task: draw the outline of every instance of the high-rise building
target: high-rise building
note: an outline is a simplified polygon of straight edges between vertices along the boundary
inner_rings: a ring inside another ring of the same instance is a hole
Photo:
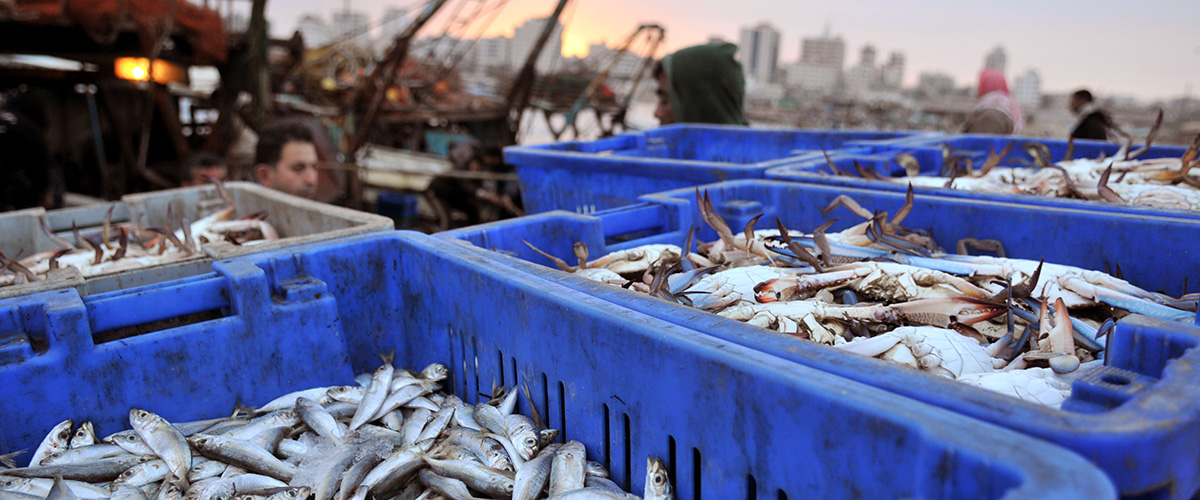
[[[876,51],[874,47],[868,44],[861,49],[859,63],[846,71],[844,83],[846,92],[851,95],[861,95],[880,86],[881,78],[881,69],[875,65]]]
[[[834,67],[840,69],[844,66],[845,52],[845,43],[840,37],[832,38],[827,36],[819,38],[807,38],[802,40],[800,63],[826,67]]]
[[[440,36],[436,37],[427,37],[416,40],[411,49],[412,57],[426,61],[431,64],[436,64],[448,65],[463,51],[467,50],[468,42],[459,39],[451,36]]]
[[[905,65],[905,57],[902,53],[896,52],[892,52],[889,56],[889,61],[881,68],[881,83],[884,88],[891,89],[897,89],[902,88]]]
[[[831,37],[827,28],[825,33],[820,37],[803,39],[801,43],[801,58],[799,62],[787,70],[787,85],[805,90],[829,93],[837,89],[842,83],[843,70],[845,55],[845,42],[839,37]]]
[[[315,48],[323,46],[331,42],[334,37],[333,29],[322,19],[314,15],[309,14],[303,16],[298,23],[297,30],[302,36],[304,43],[307,48]]]
[[[1004,73],[1006,64],[1006,55],[1004,49],[999,45],[985,56],[984,69],[992,69]]]
[[[767,83],[774,81],[777,70],[780,39],[780,33],[768,24],[764,23],[754,27],[741,28],[738,57],[747,76],[760,82]]]
[[[811,65],[800,62],[787,68],[786,75],[786,84],[790,87],[811,91],[826,93],[831,93],[841,85],[842,75],[842,70],[839,68]]]
[[[860,60],[859,65],[864,66],[874,66],[876,58],[876,50],[872,45],[868,44],[863,46],[860,52]]]
[[[1014,98],[1024,107],[1028,109],[1034,109],[1040,106],[1041,100],[1040,77],[1036,70],[1030,69],[1016,79],[1014,94]]]
[[[367,48],[371,46],[369,30],[370,26],[368,15],[364,12],[348,10],[334,12],[332,27],[334,42],[352,43]]]
[[[633,52],[627,51],[614,61],[616,49],[610,48],[605,43],[601,42],[590,45],[585,61],[586,66],[594,71],[601,71],[610,67],[609,75],[618,78],[633,78],[641,68],[642,58]]]
[[[511,67],[516,70],[522,68],[533,49],[547,21],[546,17],[527,20],[520,26],[515,29],[511,44],[510,61]],[[562,46],[562,34],[563,28],[561,23],[556,22],[552,32],[536,63],[535,67],[538,72],[543,74],[552,72],[561,58]]]
[[[485,68],[502,67],[511,67],[511,54],[512,40],[506,37],[479,38],[472,50],[474,57],[474,62],[476,66]]]
[[[917,87],[918,91],[926,96],[933,97],[943,96],[953,92],[955,83],[953,77],[949,74],[938,72],[924,72],[919,75]]]
[[[847,93],[851,95],[860,95],[879,86],[880,78],[880,71],[878,67],[859,64],[848,69],[845,74],[845,88]]]

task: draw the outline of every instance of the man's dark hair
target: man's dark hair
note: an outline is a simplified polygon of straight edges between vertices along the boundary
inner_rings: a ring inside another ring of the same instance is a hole
[[[185,161],[183,167],[184,180],[189,181],[193,178],[196,171],[203,168],[216,167],[226,165],[226,162],[219,157],[213,154],[205,152],[200,152],[193,155]]]
[[[260,136],[256,147],[255,164],[264,164],[274,167],[280,160],[284,146],[290,142],[305,142],[315,144],[314,136],[311,128],[301,122],[293,120],[285,120],[276,123],[264,129]]]
[[[1082,89],[1073,93],[1073,97],[1078,98],[1086,102],[1092,102],[1093,98],[1092,94],[1086,89]]]
[[[664,71],[662,60],[656,61],[652,70],[652,77],[657,80],[663,75]]]

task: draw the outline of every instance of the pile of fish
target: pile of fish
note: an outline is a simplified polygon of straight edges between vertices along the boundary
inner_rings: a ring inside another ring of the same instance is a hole
[[[891,219],[886,212],[866,210],[844,195],[825,208],[824,214],[843,206],[867,221],[841,232],[826,233],[833,219],[806,233],[788,230],[777,220],[778,230],[753,230],[757,216],[737,236],[713,209],[708,193],[697,193],[701,214],[720,239],[693,249],[691,232],[682,245],[648,245],[616,252],[589,262],[586,246],[575,244],[578,265],[572,265],[529,245],[564,270],[589,279],[628,288],[850,352],[876,357],[1055,408],[1070,395],[1071,382],[1084,372],[1102,365],[1105,335],[1118,319],[1132,312],[1174,321],[1192,321],[1198,297],[1194,294],[1178,299],[1146,291],[1106,273],[1056,264],[1004,257],[1003,247],[995,240],[959,242],[960,255],[945,253],[926,235],[900,225],[913,206],[911,186],[905,206]],[[965,255],[967,247],[988,248],[1002,257]]]
[[[1193,171],[1200,167],[1200,135],[1180,158],[1136,159],[1149,149],[1150,138],[1144,148],[1132,152],[1128,145],[1110,158],[1073,159],[1071,144],[1062,161],[1052,162],[1049,150],[1041,143],[1032,142],[1021,146],[1035,161],[1027,166],[1003,167],[1012,144],[997,153],[993,151],[978,170],[973,169],[968,158],[959,156],[947,148],[944,158],[945,168],[941,176],[918,176],[921,167],[913,156],[901,153],[892,160],[907,169],[910,177],[886,178],[886,181],[908,183],[915,186],[1012,194],[1018,194],[1103,201],[1111,203],[1181,210],[1200,211],[1200,180]],[[860,175],[879,180],[885,179],[869,169],[858,168]]]
[[[75,227],[73,242],[52,232],[43,218],[42,222],[43,233],[61,249],[39,253],[23,258],[19,255],[9,256],[0,251],[0,287],[42,281],[51,271],[66,267],[77,267],[81,276],[86,277],[178,261],[200,255],[202,245],[219,241],[228,241],[235,245],[252,244],[261,241],[278,239],[278,232],[265,220],[266,214],[258,213],[236,218],[237,204],[221,184],[216,183],[217,190],[227,207],[195,222],[189,222],[186,218],[178,219],[178,229],[174,229],[175,221],[168,207],[166,227],[142,227],[137,224],[110,224],[114,206],[108,210],[102,229],[98,234],[85,236]]]
[[[73,431],[71,419],[57,425],[36,450],[27,468],[0,469],[0,498],[7,500],[180,500],[253,500],[476,499],[637,499],[615,485],[602,465],[586,460],[586,450],[580,442],[556,443],[557,430],[545,429],[529,418],[514,412],[518,392],[515,388],[484,403],[468,405],[455,396],[437,392],[449,371],[435,363],[416,373],[387,364],[359,378],[359,386],[322,387],[285,394],[245,416],[241,410],[227,418],[173,424],[150,411],[130,409],[131,429],[97,440],[90,421]],[[645,488],[646,500],[663,500],[673,498],[665,466],[661,459],[649,458]],[[12,454],[3,457],[11,468]]]

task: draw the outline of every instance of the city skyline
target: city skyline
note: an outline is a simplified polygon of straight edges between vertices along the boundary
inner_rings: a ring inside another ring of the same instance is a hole
[[[576,0],[564,11],[563,55],[583,57],[591,44],[602,41],[617,44],[642,22],[658,22],[667,28],[666,52],[704,42],[714,35],[737,44],[741,28],[769,21],[781,34],[779,63],[781,67],[797,62],[802,38],[819,36],[828,24],[832,35],[843,38],[848,54],[857,54],[863,45],[873,45],[881,55],[899,51],[907,57],[903,86],[912,87],[921,73],[944,73],[952,76],[957,87],[973,85],[985,55],[999,45],[1007,54],[1006,74],[1011,88],[1016,78],[1032,68],[1038,71],[1044,93],[1062,93],[1084,86],[1101,96],[1129,96],[1148,101],[1174,98],[1200,91],[1200,41],[1161,36],[1169,32],[1188,33],[1195,4],[1181,0],[1160,2],[1130,10],[1112,0],[1046,2],[1013,1],[1003,9],[939,0],[913,6],[875,0],[862,0],[833,4],[797,6],[755,1],[729,10],[727,2],[663,0],[648,5],[627,0],[613,0],[604,4]],[[311,13],[328,19],[342,6],[311,0],[267,4],[273,36],[290,36],[302,14]],[[528,18],[544,17],[554,5],[544,1],[512,0],[483,36],[509,35]],[[357,0],[350,8],[367,12],[373,21],[396,3],[383,0]],[[436,18],[421,34],[439,33],[444,20]]]

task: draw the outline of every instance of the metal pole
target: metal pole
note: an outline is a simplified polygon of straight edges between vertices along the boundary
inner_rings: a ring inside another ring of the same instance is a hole
[[[111,185],[111,181],[107,166],[107,156],[103,141],[103,133],[100,125],[98,108],[95,98],[95,94],[98,88],[93,84],[76,84],[76,91],[85,95],[89,114],[97,159],[97,167],[99,170],[101,181],[101,190],[102,196],[106,196],[110,193]]]

